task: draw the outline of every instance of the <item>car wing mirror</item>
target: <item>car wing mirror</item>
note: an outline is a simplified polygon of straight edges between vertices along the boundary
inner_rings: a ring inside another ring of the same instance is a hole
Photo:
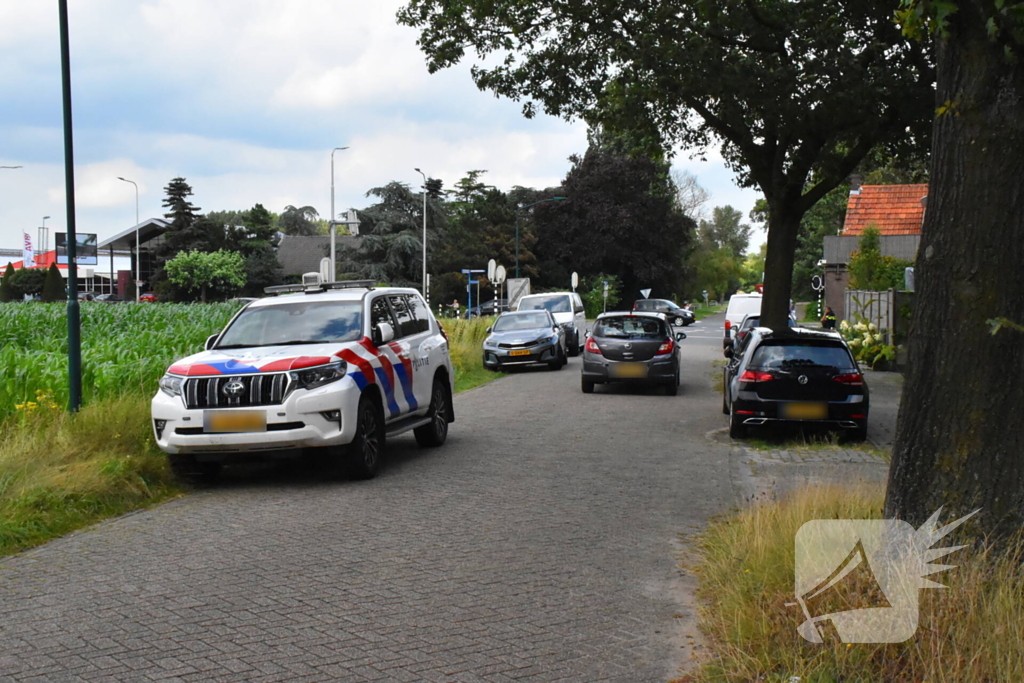
[[[493,326],[488,326],[486,329],[486,333],[490,334],[493,330]]]
[[[382,322],[375,326],[373,332],[373,341],[376,346],[380,346],[394,340],[395,336],[394,329],[390,323]]]
[[[204,346],[205,350],[211,350],[214,344],[219,336],[219,334],[215,334],[208,337],[206,341]]]
[[[678,332],[676,335],[676,339],[677,341],[681,341],[687,338],[687,335],[683,332]]]
[[[723,352],[725,357],[731,359],[734,357],[734,352],[732,348],[727,346],[724,350]]]

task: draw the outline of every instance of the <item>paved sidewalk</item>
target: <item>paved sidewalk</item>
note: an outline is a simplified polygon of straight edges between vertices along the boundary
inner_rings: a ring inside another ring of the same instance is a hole
[[[894,443],[897,416],[903,388],[903,375],[896,372],[879,372],[864,369],[863,373],[870,391],[870,406],[868,439],[877,449],[891,451]]]

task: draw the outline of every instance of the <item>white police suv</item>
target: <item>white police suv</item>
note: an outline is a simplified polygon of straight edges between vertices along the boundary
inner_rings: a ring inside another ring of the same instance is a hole
[[[183,479],[200,480],[214,478],[225,463],[296,454],[305,448],[318,447],[332,465],[344,465],[357,478],[372,478],[379,469],[386,437],[412,430],[420,446],[443,445],[454,416],[452,398],[454,377],[446,335],[416,289],[375,287],[373,281],[322,282],[318,273],[304,274],[302,284],[266,288],[276,296],[253,301],[236,314],[223,331],[210,337],[203,352],[178,360],[169,368],[152,403],[152,423],[158,446],[168,454],[173,471]]]

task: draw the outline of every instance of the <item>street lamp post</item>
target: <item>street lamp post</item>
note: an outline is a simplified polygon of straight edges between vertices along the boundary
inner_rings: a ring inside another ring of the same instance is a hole
[[[331,179],[330,218],[329,224],[331,241],[330,248],[331,274],[333,280],[337,279],[336,258],[336,236],[335,213],[334,169],[334,152],[347,150],[347,147],[337,147],[331,150]]]
[[[524,210],[545,202],[555,201],[559,201],[567,199],[566,197],[552,197],[535,202],[522,206],[517,207],[516,212],[515,262],[516,279],[519,279],[519,254],[520,212]]]
[[[48,234],[46,230],[45,221],[51,218],[50,216],[43,216],[38,243],[35,249],[42,251],[44,254],[48,249]]]
[[[424,184],[423,189],[423,227],[422,250],[422,293],[425,299],[427,296],[427,200],[427,176],[418,168],[413,169],[422,176]]]
[[[136,282],[135,286],[136,294],[136,303],[140,303],[140,291],[139,291],[141,279],[140,272],[141,253],[140,246],[139,223],[139,201],[138,186],[134,181],[126,179],[122,177],[118,177],[118,179],[127,183],[131,183],[135,186],[136,204],[136,259]],[[110,277],[113,278],[113,272]]]

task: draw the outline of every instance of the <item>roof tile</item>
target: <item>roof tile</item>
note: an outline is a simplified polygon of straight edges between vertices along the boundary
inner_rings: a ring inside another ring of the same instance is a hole
[[[859,194],[850,194],[842,235],[860,235],[868,225],[876,225],[881,235],[913,235],[920,234],[925,208],[920,201],[928,195],[928,184],[911,184],[907,185],[866,185],[861,187]]]

